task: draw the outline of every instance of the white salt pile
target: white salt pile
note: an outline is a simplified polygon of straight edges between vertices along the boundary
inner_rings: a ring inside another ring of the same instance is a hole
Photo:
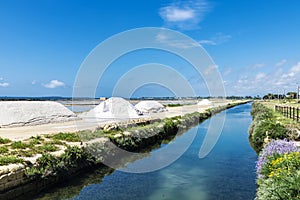
[[[153,113],[164,112],[168,110],[160,103],[156,101],[142,101],[140,102],[139,103],[135,105],[136,106],[134,107],[142,113]]]
[[[204,99],[200,101],[200,103],[199,101],[197,105],[202,106],[212,106],[212,102],[207,99]]]
[[[137,118],[138,116],[138,112],[131,103],[122,98],[118,97],[112,97],[102,102],[97,106],[96,107],[85,114],[83,114],[84,117],[101,118]]]
[[[49,123],[60,122],[68,121],[78,119],[76,115],[71,111],[65,107],[61,104],[56,102],[44,101],[4,101],[0,103],[0,128],[7,127],[25,126],[45,124]]]

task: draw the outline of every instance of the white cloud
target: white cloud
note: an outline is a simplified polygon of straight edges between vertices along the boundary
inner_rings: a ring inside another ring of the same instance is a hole
[[[266,74],[262,73],[258,73],[255,78],[256,80],[260,80],[266,77]]]
[[[4,80],[3,77],[0,77],[0,81]]]
[[[293,66],[290,70],[291,72],[296,73],[300,72],[300,62],[297,63],[297,64]]]
[[[216,35],[211,38],[207,40],[200,40],[199,43],[205,45],[213,45],[213,46],[222,44],[223,43],[227,42],[232,38],[231,35],[227,35],[220,32],[221,33],[214,34]]]
[[[263,63],[259,63],[255,64],[251,67],[254,69],[261,68],[265,66],[265,64]]]
[[[285,64],[287,61],[288,60],[284,59],[275,64],[276,67],[279,67]]]
[[[198,28],[198,24],[202,21],[205,14],[209,11],[210,7],[208,3],[204,0],[190,0],[186,1],[178,1],[164,7],[160,8],[159,13],[159,14],[164,21],[167,26],[173,26],[177,27],[181,29],[193,29]]]
[[[219,71],[217,71],[219,67],[216,65],[212,65],[210,66],[209,66],[205,69],[204,74],[204,75],[209,76],[214,75]]]
[[[248,70],[244,70],[244,72],[240,73],[240,77],[236,81],[231,84],[226,84],[226,89],[230,91],[232,94],[247,95],[254,95],[258,94],[263,95],[269,93],[280,93],[292,91],[296,91],[297,85],[296,83],[300,83],[300,62],[299,62],[289,68],[282,68],[266,67],[265,70],[268,70],[268,73],[259,73],[255,74],[251,73],[250,74]]]
[[[225,76],[229,75],[232,71],[232,68],[227,68],[223,73],[224,77]]]
[[[58,80],[51,80],[49,83],[42,85],[46,88],[50,88],[51,89],[59,87],[61,87],[65,86],[65,83]]]
[[[184,21],[192,19],[195,17],[195,12],[194,10],[189,8],[185,9],[175,7],[171,6],[168,6],[161,9],[161,16],[167,21],[173,22]]]
[[[4,83],[0,83],[0,87],[8,87],[10,84],[6,82],[2,82]]]
[[[34,85],[38,82],[35,80],[34,80],[30,83],[33,85]]]
[[[157,34],[155,39],[157,43],[158,42],[168,46],[182,49],[186,49],[195,47],[199,47],[200,45],[196,42],[192,40],[179,39],[175,37],[172,35],[166,33],[160,32],[162,33]]]
[[[199,43],[203,45],[216,45],[216,42],[212,40],[200,40]]]

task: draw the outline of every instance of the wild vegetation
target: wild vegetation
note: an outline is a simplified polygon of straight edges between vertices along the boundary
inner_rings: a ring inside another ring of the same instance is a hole
[[[253,118],[253,121],[249,129],[249,141],[252,146],[259,155],[256,167],[257,171],[257,181],[258,187],[256,200],[272,199],[276,200],[285,199],[291,200],[300,199],[300,150],[293,141],[299,139],[298,131],[299,125],[298,123],[286,118],[279,113],[272,110],[272,106],[268,103],[255,102],[253,104],[251,113]]]
[[[289,200],[293,200],[300,199],[300,150],[293,142],[289,142],[285,140],[273,140],[267,144],[261,152],[256,166],[258,178],[257,183],[259,186],[257,192],[257,200],[263,200],[267,199],[278,200],[284,199]]]
[[[254,150],[258,153],[262,150],[263,146],[270,140],[275,139],[294,139],[297,132],[294,128],[289,129],[289,124],[292,124],[291,120],[285,118],[279,113],[277,113],[263,104],[259,102],[253,102],[251,114],[253,119],[252,123],[249,129],[249,141]]]

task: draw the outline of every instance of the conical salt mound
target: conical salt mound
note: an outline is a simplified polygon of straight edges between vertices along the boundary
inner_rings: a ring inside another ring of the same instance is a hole
[[[132,104],[124,99],[119,97],[112,97],[107,100],[102,102],[97,106],[86,114],[90,117],[101,118],[137,118],[138,116],[138,112],[137,112]]]
[[[203,106],[211,106],[212,104],[212,102],[207,99],[203,99],[202,101],[198,102],[198,104],[196,105]]]
[[[136,109],[143,113],[153,113],[164,112],[168,110],[160,103],[156,101],[142,101],[135,105],[135,107]]]
[[[7,127],[27,126],[44,124],[60,122],[68,121],[78,119],[76,115],[61,104],[56,102],[44,101],[5,101],[0,103],[0,128]]]

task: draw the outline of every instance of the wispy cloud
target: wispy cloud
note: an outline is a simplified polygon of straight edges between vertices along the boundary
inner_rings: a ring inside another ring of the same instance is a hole
[[[49,83],[45,84],[42,85],[46,88],[48,88],[53,89],[58,87],[62,87],[65,86],[65,83],[58,80],[51,80]]]
[[[276,67],[279,67],[285,64],[287,61],[288,60],[284,59],[275,64]]]
[[[6,82],[2,82],[4,83],[0,83],[0,87],[8,87],[10,84]]]
[[[263,63],[257,63],[255,64],[250,68],[255,69],[256,69],[264,67],[266,65]]]
[[[164,7],[160,8],[159,13],[159,14],[164,21],[167,26],[176,27],[180,29],[192,29],[199,28],[199,24],[203,19],[205,14],[210,10],[211,6],[207,1],[203,0],[195,0],[193,1],[190,0],[186,1],[180,1],[172,3]]]
[[[187,49],[197,47],[199,47],[199,44],[196,42],[191,40],[181,39],[180,39],[169,34],[162,32],[158,34],[157,34],[155,39],[157,43],[158,42],[168,46],[181,49]]]
[[[223,72],[222,74],[225,76],[229,75],[232,71],[232,68],[228,68],[224,71]]]
[[[300,61],[294,65],[284,70],[281,68],[269,68],[270,71],[267,73],[263,73],[261,72],[254,74],[243,75],[241,74],[239,79],[234,82],[227,87],[234,89],[233,93],[248,95],[249,94],[262,94],[282,92],[285,90],[285,92],[294,91],[296,90],[296,83],[299,83],[300,77]],[[247,73],[249,72],[244,72]]]
[[[299,73],[300,71],[300,62],[299,62],[291,68],[290,71],[294,73]]]
[[[258,73],[255,78],[256,81],[258,81],[266,77],[266,74],[264,73]]]
[[[227,42],[233,37],[230,35],[224,34],[220,32],[221,33],[218,33],[214,36],[209,39],[204,40],[200,40],[199,43],[203,45],[219,45],[223,43]]]
[[[34,85],[38,82],[35,80],[34,80],[30,83],[33,85]]]

